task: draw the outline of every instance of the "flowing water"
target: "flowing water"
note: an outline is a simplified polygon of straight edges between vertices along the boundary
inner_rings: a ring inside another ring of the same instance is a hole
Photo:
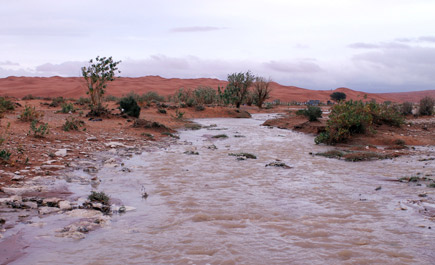
[[[118,168],[104,168],[99,174],[103,180],[98,189],[137,209],[122,215],[114,215],[110,223],[101,229],[89,233],[85,239],[77,240],[54,237],[54,230],[65,224],[67,217],[50,217],[44,219],[47,225],[29,229],[27,239],[32,236],[37,242],[30,244],[26,255],[14,264],[435,264],[435,229],[428,229],[434,223],[405,203],[409,199],[417,199],[420,192],[427,192],[429,197],[435,196],[434,189],[391,181],[411,174],[434,172],[435,163],[420,162],[415,158],[405,157],[392,160],[353,163],[309,155],[331,148],[313,145],[313,137],[292,131],[259,126],[269,116],[262,114],[250,119],[202,119],[196,121],[203,125],[217,124],[217,127],[192,131],[181,131],[178,144],[137,155],[123,162],[132,172],[124,173]],[[256,155],[257,159],[238,160],[228,153],[248,152]],[[293,168],[264,167],[278,159]],[[225,133],[229,138],[214,139],[210,136]],[[141,195],[142,185],[150,196],[144,200]],[[186,155],[184,151],[195,151],[200,155]],[[435,152],[428,147],[428,152]]]

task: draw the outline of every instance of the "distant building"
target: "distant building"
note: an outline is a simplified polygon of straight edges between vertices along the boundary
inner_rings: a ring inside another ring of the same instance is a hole
[[[320,104],[320,100],[308,100],[306,103],[306,105],[313,106],[318,106]]]

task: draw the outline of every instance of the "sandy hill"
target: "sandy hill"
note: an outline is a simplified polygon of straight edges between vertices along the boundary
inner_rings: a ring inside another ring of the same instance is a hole
[[[39,77],[14,77],[0,78],[0,95],[20,98],[27,95],[46,97],[52,97],[61,96],[69,98],[78,98],[82,96],[86,96],[86,86],[82,77],[60,77],[56,76],[47,78]],[[346,93],[348,99],[374,99],[378,102],[382,102],[388,100],[396,102],[410,101],[417,102],[424,96],[429,95],[435,98],[435,90],[398,93],[386,93],[378,94],[355,91],[347,88],[340,88],[333,90],[312,90],[291,86],[284,86],[274,82],[270,85],[273,88],[272,99],[279,99],[284,102],[295,101],[319,100],[325,102],[330,99],[329,95],[334,91],[338,91]],[[186,79],[172,78],[168,79],[157,76],[144,76],[146,77],[131,78],[125,77],[119,78],[108,85],[106,94],[117,96],[121,96],[133,91],[140,94],[150,91],[154,91],[164,95],[168,95],[172,94],[181,87],[188,88],[195,88],[199,86],[208,86],[214,88],[221,87],[226,85],[226,81],[208,78]]]

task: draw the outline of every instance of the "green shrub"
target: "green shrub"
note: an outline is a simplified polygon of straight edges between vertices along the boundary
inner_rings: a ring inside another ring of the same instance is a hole
[[[127,97],[123,97],[119,102],[119,107],[122,113],[124,113],[128,115],[129,116],[137,118],[140,116],[140,112],[141,110],[137,103],[137,102],[133,96],[131,95]]]
[[[32,100],[36,98],[32,95],[30,94],[27,95],[23,97],[22,96],[22,100]]]
[[[18,117],[18,119],[24,122],[29,122],[38,121],[43,117],[43,113],[39,111],[37,111],[35,107],[26,105],[24,109],[20,114]]]
[[[174,118],[179,120],[183,119],[183,117],[185,113],[186,112],[179,111],[179,109],[176,109]]]
[[[65,103],[65,99],[62,97],[55,97],[57,98],[53,98],[51,103],[48,105],[52,107],[57,107],[64,103]]]
[[[360,134],[373,131],[373,124],[386,124],[395,126],[399,126],[404,123],[404,118],[395,107],[391,105],[379,104],[375,102],[364,103],[361,101],[351,101],[341,102],[338,104],[333,106],[327,122],[326,131],[318,135],[315,140],[316,144],[322,143],[333,144],[346,141],[350,137],[355,134]]]
[[[15,108],[14,103],[9,100],[5,99],[4,97],[0,97],[0,118],[3,117],[4,113],[8,111],[14,110]]]
[[[3,162],[7,162],[10,158],[11,154],[8,150],[4,149],[1,149],[0,152],[0,160]]]
[[[227,138],[229,137],[225,134],[220,134],[212,136],[212,138],[218,139],[221,138]]]
[[[103,192],[99,192],[91,191],[91,193],[88,197],[88,199],[92,202],[97,202],[101,203],[105,205],[109,205],[110,199],[110,197]]]
[[[75,130],[73,131],[78,131],[80,127],[82,127],[84,124],[85,123],[81,120],[73,118],[75,117],[69,116],[71,117],[68,117],[62,127],[63,130],[66,131],[70,131]]]
[[[412,114],[413,107],[413,103],[409,102],[404,102],[401,106],[401,113],[404,115],[408,115]]]
[[[119,100],[119,98],[115,96],[111,95],[108,95],[104,97],[104,101],[109,102],[109,101],[114,102],[118,102]]]
[[[160,95],[157,92],[151,91],[148,92],[140,96],[138,101],[142,103],[145,102],[149,103],[153,101],[161,102],[165,101],[164,97]]]
[[[427,96],[420,100],[419,112],[418,110],[419,115],[425,115],[429,116],[433,115],[434,111],[435,100],[432,98],[428,96]]]
[[[64,103],[61,105],[61,109],[60,112],[63,113],[74,113],[75,111],[74,105],[71,103]]]
[[[90,105],[91,101],[89,98],[80,97],[77,101],[76,99],[76,104],[83,106],[84,105]]]
[[[366,103],[366,106],[368,106],[369,111],[373,118],[373,122],[378,125],[385,124],[398,127],[404,123],[404,118],[402,114],[400,112],[396,105],[382,104],[377,104],[376,102],[372,101],[368,103]]]
[[[205,109],[206,108],[202,105],[197,105],[195,108],[196,111],[204,111]]]
[[[319,117],[320,119],[322,116],[322,111],[320,107],[314,106],[308,106],[307,109],[303,110],[303,115],[307,117],[309,120],[310,121],[317,121]]]
[[[49,135],[49,128],[47,123],[40,124],[38,127],[38,122],[37,120],[33,120],[30,125],[29,135],[32,134],[36,138],[44,138],[48,133]]]
[[[244,152],[240,153],[230,153],[227,155],[232,156],[240,157],[246,159],[257,159],[256,155],[249,153]]]

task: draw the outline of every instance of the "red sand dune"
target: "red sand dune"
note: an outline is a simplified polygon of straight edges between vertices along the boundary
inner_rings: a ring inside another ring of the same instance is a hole
[[[60,77],[56,76],[47,78],[39,77],[14,77],[0,78],[0,95],[20,98],[30,94],[34,96],[49,97],[63,96],[69,98],[78,98],[81,96],[86,96],[86,86],[82,77]],[[330,99],[330,94],[335,91],[345,92],[348,99],[364,99],[366,94],[367,100],[375,99],[378,103],[388,100],[396,102],[411,101],[416,102],[427,95],[435,97],[435,90],[398,93],[386,93],[378,94],[355,91],[347,88],[339,88],[335,90],[312,90],[291,86],[284,86],[274,82],[270,85],[273,89],[271,96],[274,99],[279,99],[284,102],[296,101],[303,102],[311,99],[325,102]],[[226,85],[226,81],[208,78],[190,79],[186,79],[172,78],[168,79],[157,76],[145,76],[147,77],[132,78],[124,77],[116,79],[114,82],[109,83],[106,94],[117,96],[121,96],[133,91],[138,94],[154,91],[164,95],[170,95],[180,88],[195,88],[199,86],[208,86],[214,88],[221,87]]]

